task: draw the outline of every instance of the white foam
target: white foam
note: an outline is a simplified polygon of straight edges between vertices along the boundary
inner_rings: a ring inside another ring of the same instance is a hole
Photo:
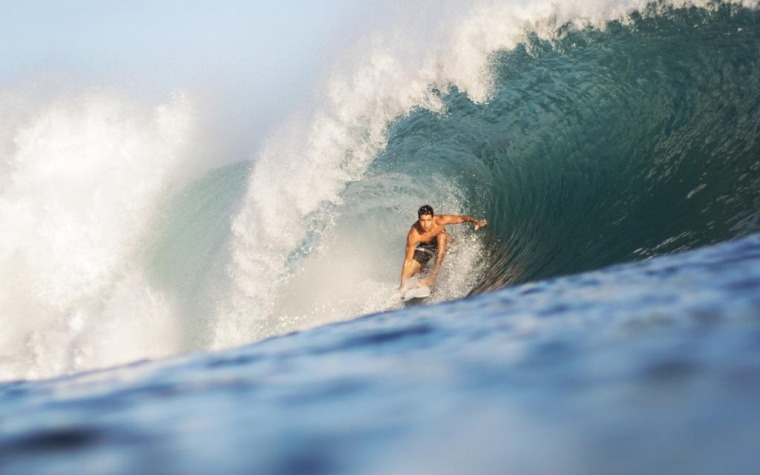
[[[36,104],[5,90],[3,101],[29,104],[27,108],[4,108],[1,121],[4,126],[0,172],[0,283],[0,318],[3,330],[0,337],[0,379],[41,377],[168,354],[175,350],[174,324],[169,298],[152,289],[135,261],[139,243],[158,199],[182,161],[192,126],[192,106],[179,94],[169,103],[151,107],[136,105],[108,93],[92,93]]]

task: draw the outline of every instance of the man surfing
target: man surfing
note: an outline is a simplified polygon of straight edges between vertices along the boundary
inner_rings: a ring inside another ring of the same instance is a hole
[[[472,223],[476,230],[487,225],[487,220],[476,220],[471,216],[449,215],[435,215],[431,206],[425,205],[418,209],[418,219],[412,226],[408,234],[404,262],[402,267],[399,291],[404,291],[408,279],[427,267],[430,260],[435,257],[435,264],[431,273],[425,278],[420,280],[418,284],[428,287],[434,283],[441,266],[448,247],[450,237],[444,226],[450,224]]]

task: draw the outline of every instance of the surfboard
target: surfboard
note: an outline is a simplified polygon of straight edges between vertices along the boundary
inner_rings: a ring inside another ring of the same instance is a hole
[[[407,281],[407,285],[401,292],[401,297],[402,301],[406,302],[415,299],[423,299],[429,296],[431,292],[429,287],[418,283],[416,278],[412,278]]]

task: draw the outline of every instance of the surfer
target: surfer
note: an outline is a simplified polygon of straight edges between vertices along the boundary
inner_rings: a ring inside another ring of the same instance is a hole
[[[449,236],[444,226],[450,224],[472,223],[476,230],[487,225],[487,220],[477,220],[471,216],[465,215],[435,215],[431,206],[425,205],[418,209],[418,219],[412,226],[408,234],[404,262],[402,267],[399,291],[404,290],[407,279],[415,275],[425,268],[431,259],[435,257],[435,264],[429,276],[419,281],[420,285],[429,286],[434,283],[448,248]]]

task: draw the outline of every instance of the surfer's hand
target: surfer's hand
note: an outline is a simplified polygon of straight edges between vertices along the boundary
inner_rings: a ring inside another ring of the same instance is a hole
[[[488,226],[487,225],[487,220],[485,219],[477,221],[474,222],[474,229],[477,230],[482,227]]]

